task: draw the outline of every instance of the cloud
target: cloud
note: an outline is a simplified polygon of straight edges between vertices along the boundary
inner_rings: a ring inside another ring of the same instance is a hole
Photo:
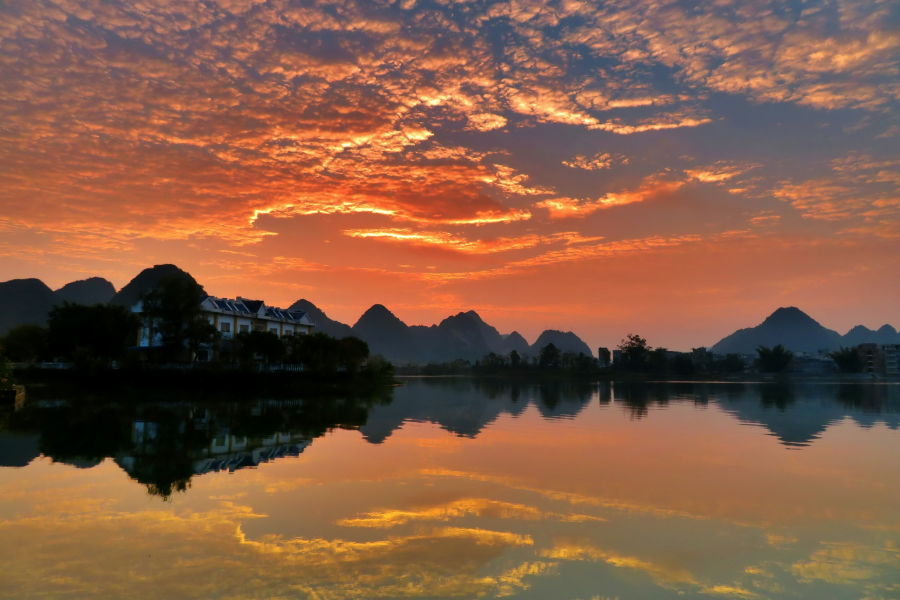
[[[596,170],[609,169],[614,162],[621,164],[627,164],[629,159],[618,155],[614,156],[609,153],[599,153],[589,158],[579,154],[575,158],[568,161],[564,161],[561,163],[567,167],[588,170]]]
[[[468,128],[479,131],[489,131],[504,127],[507,123],[507,119],[498,115],[487,113],[470,114],[467,118],[468,120]]]
[[[489,254],[531,248],[542,244],[563,243],[567,245],[588,243],[600,240],[602,237],[583,237],[576,232],[564,232],[542,235],[530,234],[515,238],[504,237],[482,240],[470,240],[445,232],[422,231],[400,228],[390,228],[386,229],[369,229],[343,230],[344,235],[362,239],[372,239],[389,242],[408,244],[416,246],[433,246],[466,254]]]
[[[551,219],[558,219],[576,217],[583,217],[599,210],[640,202],[675,192],[687,182],[683,180],[664,179],[659,176],[652,176],[645,179],[637,189],[613,193],[608,193],[603,197],[593,201],[587,200],[577,200],[569,198],[556,198],[546,200],[536,203],[536,207],[548,209]]]

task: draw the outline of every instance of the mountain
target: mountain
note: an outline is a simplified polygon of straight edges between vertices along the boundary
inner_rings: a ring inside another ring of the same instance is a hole
[[[38,279],[31,279],[18,279],[0,283],[0,335],[5,335],[13,326],[29,323],[44,325],[47,321],[47,315],[57,301],[57,297],[51,289]]]
[[[459,314],[465,315],[477,323],[478,328],[481,333],[485,343],[492,352],[503,353],[504,343],[504,338],[497,329],[483,321],[479,314],[473,310]]]
[[[97,277],[92,277],[87,279],[70,282],[55,292],[57,298],[61,301],[87,305],[108,303],[116,294],[116,290],[112,283],[103,278]]]
[[[484,323],[474,310],[446,318],[439,325],[425,326],[414,326],[410,328],[418,347],[421,351],[420,362],[448,362],[458,359],[468,360],[472,362],[479,359],[493,350],[485,339],[486,330],[491,340],[502,341],[499,333],[492,327]]]
[[[820,349],[836,349],[841,345],[842,337],[838,333],[823,326],[796,307],[782,307],[777,310],[756,327],[741,329],[719,341],[711,347],[712,352],[722,354],[732,353],[747,354],[754,353],[758,346],[772,347],[779,344],[792,351],[814,352]]]
[[[420,364],[449,362],[459,359],[475,362],[491,352],[507,354],[514,349],[521,353],[536,357],[543,346],[553,343],[563,351],[582,352],[592,356],[590,348],[573,333],[550,330],[543,332],[534,345],[530,346],[522,336],[515,332],[505,337],[488,324],[474,311],[462,312],[446,318],[437,325],[425,326],[408,326],[382,305],[375,305],[366,312],[352,328],[352,333],[368,343],[373,354],[381,354],[391,361],[403,363],[408,362]]]
[[[302,298],[289,307],[290,311],[299,310],[306,312],[311,320],[317,324],[314,331],[325,333],[330,336],[340,339],[354,335],[352,328],[348,325],[331,319],[320,309],[311,302]]]
[[[564,332],[556,330],[545,330],[538,338],[534,344],[530,347],[528,353],[532,356],[539,356],[541,348],[551,343],[562,351],[578,353],[582,352],[588,356],[594,356],[590,347],[572,332]]]
[[[498,353],[503,354],[508,354],[512,351],[515,350],[521,355],[530,353],[530,347],[526,339],[517,332],[515,331],[503,338],[501,347]]]
[[[389,360],[397,362],[423,362],[421,355],[410,328],[386,308],[382,305],[376,304],[366,311],[352,327],[353,334],[367,342],[372,354],[380,354]]]
[[[143,293],[156,287],[162,278],[173,275],[184,277],[196,282],[190,274],[171,264],[153,266],[142,271],[119,291],[108,303],[123,306],[130,309],[138,302]]]
[[[891,326],[886,324],[876,331],[874,331],[864,326],[860,325],[853,328],[841,338],[841,345],[848,347],[853,347],[865,343],[892,344],[896,344],[900,343],[900,334]]]

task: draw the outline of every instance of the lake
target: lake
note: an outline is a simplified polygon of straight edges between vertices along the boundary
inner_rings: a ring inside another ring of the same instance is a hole
[[[410,379],[401,388],[365,395],[328,398],[200,398],[176,394],[97,395],[31,390],[25,407],[3,414],[0,450],[0,598],[481,598],[575,599],[754,598],[874,599],[900,598],[900,390],[897,384],[580,383],[532,385],[465,379]]]

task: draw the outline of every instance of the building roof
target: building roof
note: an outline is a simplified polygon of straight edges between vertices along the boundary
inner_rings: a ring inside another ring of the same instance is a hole
[[[305,311],[291,311],[277,307],[266,306],[263,300],[249,300],[239,297],[235,299],[219,298],[210,296],[201,302],[201,307],[207,311],[216,312],[222,312],[246,316],[252,318],[260,318],[307,326],[315,326],[314,322],[310,319]]]

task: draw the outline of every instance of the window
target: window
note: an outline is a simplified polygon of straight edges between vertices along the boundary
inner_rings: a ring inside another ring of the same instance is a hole
[[[278,328],[276,327],[272,327],[268,330],[271,332],[277,334],[278,332]]]
[[[256,331],[265,331],[265,326],[263,325],[256,325],[255,328]]]
[[[287,328],[284,329],[284,334],[286,335],[290,335],[294,332],[292,331],[294,330]]]
[[[229,323],[221,323],[221,331],[224,333],[230,333],[231,331],[231,324]]]
[[[240,326],[239,324],[239,330],[241,333],[245,333],[249,332],[249,325],[245,324],[241,324]]]

